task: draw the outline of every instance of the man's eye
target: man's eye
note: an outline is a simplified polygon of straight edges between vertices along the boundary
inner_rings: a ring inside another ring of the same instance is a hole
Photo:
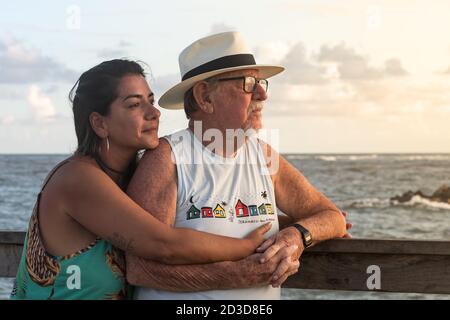
[[[130,105],[129,108],[134,108],[139,106],[140,104],[138,101],[137,103]]]

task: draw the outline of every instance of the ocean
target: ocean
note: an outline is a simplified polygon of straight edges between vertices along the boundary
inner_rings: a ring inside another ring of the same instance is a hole
[[[340,209],[348,212],[348,220],[354,225],[351,231],[353,238],[450,240],[450,204],[437,203],[418,197],[406,203],[393,205],[389,199],[394,196],[400,195],[410,190],[415,191],[419,190],[430,195],[443,184],[450,185],[450,154],[285,154],[286,159],[302,172],[305,177],[319,190],[329,197]],[[26,230],[31,212],[42,182],[50,169],[68,155],[0,155],[0,230]],[[450,295],[411,294],[397,293],[356,292],[286,289],[282,289],[282,299],[450,299]],[[0,278],[0,299],[7,299],[12,287],[12,279]]]

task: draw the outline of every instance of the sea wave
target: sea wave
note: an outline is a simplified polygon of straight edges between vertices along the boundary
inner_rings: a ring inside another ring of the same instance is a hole
[[[395,160],[404,161],[450,161],[450,155],[399,155],[394,157]]]
[[[315,159],[316,159],[324,161],[337,161],[337,157],[335,156],[316,156]]]
[[[343,207],[352,208],[384,208],[392,206],[426,206],[426,207],[442,209],[446,210],[450,210],[450,203],[446,203],[434,201],[415,195],[408,202],[391,201],[390,199],[368,198],[353,200],[346,201],[347,203]]]
[[[365,199],[350,200],[348,205],[346,205],[350,208],[382,208],[389,207],[390,203],[389,199],[369,198],[363,198]]]
[[[325,161],[356,161],[369,160],[373,160],[378,158],[378,155],[373,154],[371,155],[325,155],[315,156],[315,159]]]
[[[287,154],[283,156],[288,160],[300,160],[311,159],[312,157],[308,155],[291,154]]]
[[[376,160],[380,161],[384,160],[397,161],[450,161],[450,154],[424,154],[422,155],[404,154],[347,154],[343,155],[329,154],[285,154],[286,159],[291,160],[318,160],[331,162],[338,161],[365,161]]]
[[[401,203],[395,200],[391,202],[393,205],[412,206],[422,205],[424,206],[441,209],[450,210],[450,203],[446,203],[434,201],[424,198],[418,195],[414,195],[409,201]]]

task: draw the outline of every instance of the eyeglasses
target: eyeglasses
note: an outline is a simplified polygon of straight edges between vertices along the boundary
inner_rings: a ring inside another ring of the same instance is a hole
[[[263,88],[266,93],[268,89],[268,80],[266,79],[258,79],[252,76],[241,76],[239,77],[226,78],[220,79],[215,80],[218,81],[223,81],[240,80],[244,80],[243,83],[243,90],[247,93],[254,93],[256,92],[257,84],[258,84]]]

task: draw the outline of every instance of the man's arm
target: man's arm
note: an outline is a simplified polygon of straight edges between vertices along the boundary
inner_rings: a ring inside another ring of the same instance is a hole
[[[326,197],[311,185],[303,175],[293,166],[267,144],[261,141],[274,185],[277,207],[288,216],[292,218],[293,222],[300,224],[310,231],[314,244],[324,240],[343,237],[346,233],[346,224],[345,217],[335,205]],[[291,245],[298,245],[298,249],[291,259],[299,259],[304,249],[304,245],[299,233],[295,228],[287,227],[266,241],[258,250],[258,252],[265,252],[269,257],[277,252],[284,247]],[[286,280],[280,276],[286,267],[282,263],[276,272],[279,281]],[[275,285],[280,284],[276,280]]]
[[[166,265],[143,259],[126,252],[127,270],[127,281],[133,285],[142,286],[171,291],[201,291],[215,289],[225,289],[250,287],[263,283],[268,283],[271,276],[276,267],[277,260],[282,259],[282,254],[277,258],[270,261],[266,264],[259,264],[259,253],[236,262],[222,262],[210,264],[194,265]],[[172,154],[170,146],[165,139],[161,139],[157,149],[147,151],[141,160],[128,189],[128,194],[141,206],[161,221],[173,226],[176,212],[177,184],[176,167],[171,158]],[[243,270],[247,270],[244,275]]]
[[[346,232],[346,226],[345,218],[337,207],[324,195],[311,185],[307,179],[292,165],[286,159],[280,155],[279,158],[279,170],[275,177],[274,182],[275,193],[277,205],[284,213],[292,218],[295,222],[300,224],[310,231],[314,242],[317,242],[333,238],[343,237]]]

